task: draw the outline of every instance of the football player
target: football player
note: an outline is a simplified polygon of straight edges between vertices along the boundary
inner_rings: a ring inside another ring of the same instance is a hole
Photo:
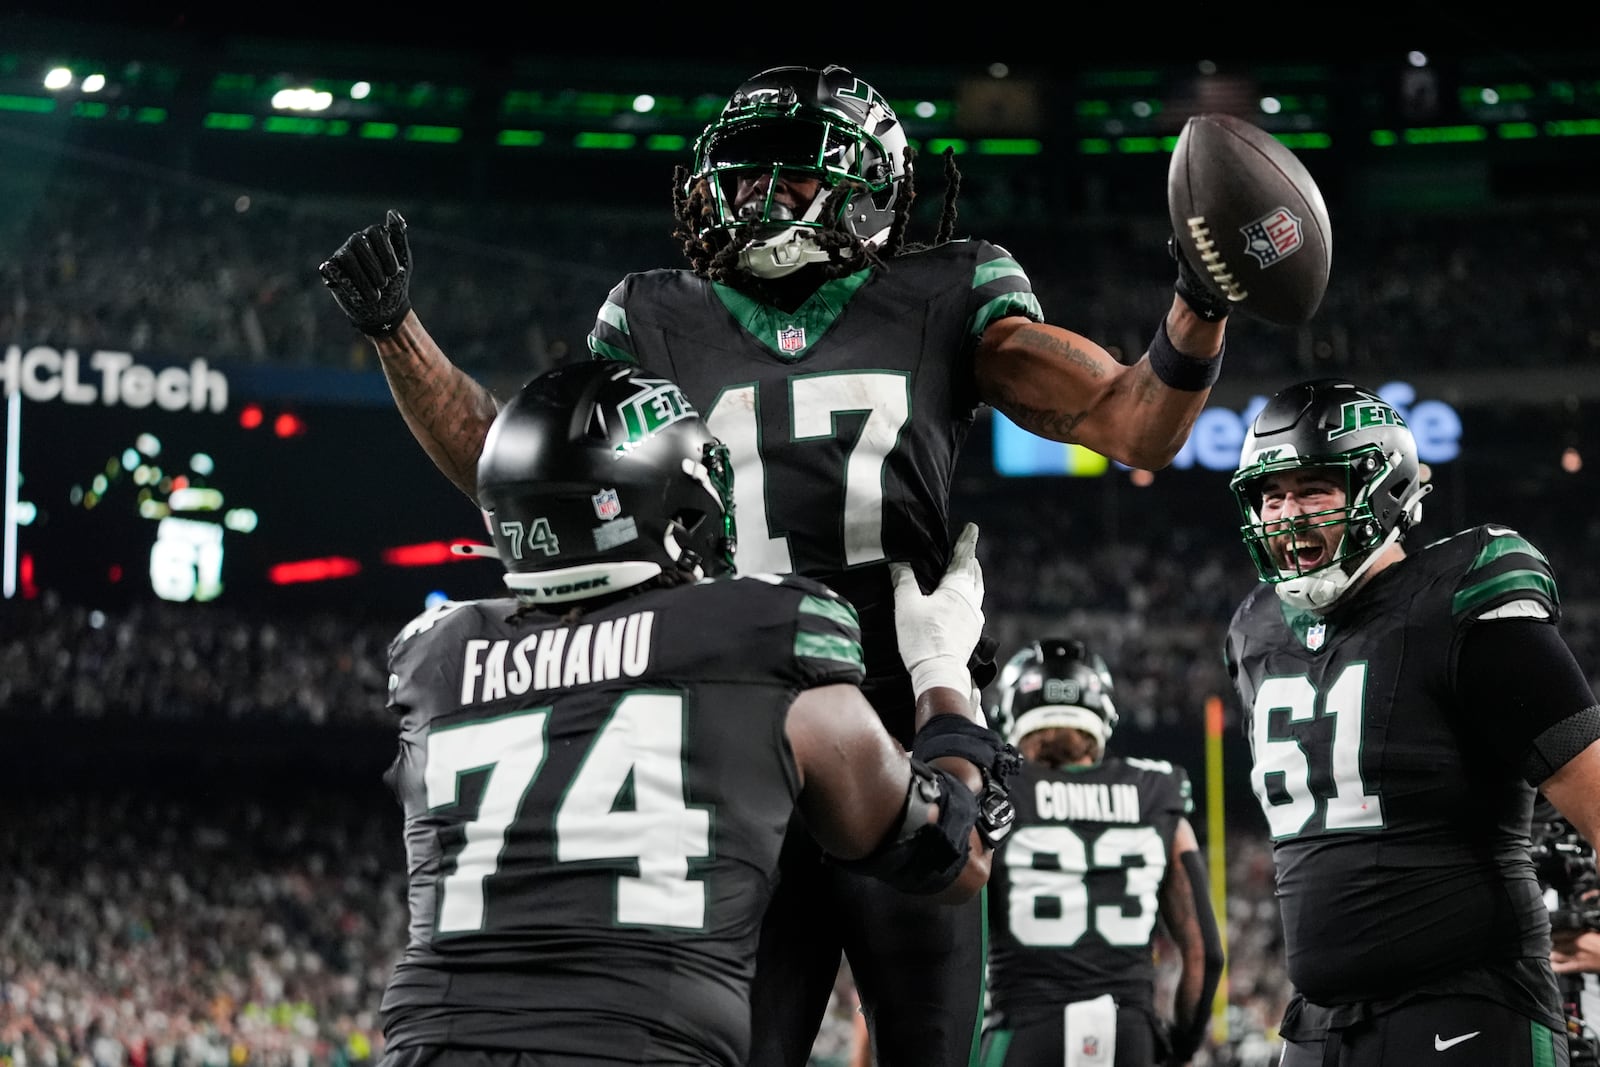
[[[743,572],[797,573],[821,580],[860,611],[866,692],[895,739],[911,744],[914,704],[908,676],[896,652],[888,560],[908,560],[924,589],[933,587],[950,556],[949,490],[958,453],[981,405],[992,405],[1025,428],[1055,440],[1077,442],[1137,468],[1163,468],[1183,444],[1219,372],[1229,302],[1199,279],[1179,255],[1174,299],[1143,357],[1125,365],[1088,338],[1046,322],[1025,272],[1002,246],[954,236],[957,174],[949,156],[945,205],[931,244],[910,240],[915,164],[905,130],[885,97],[847,69],[790,66],[763,71],[737,88],[677,176],[674,212],[689,266],[630,274],[605,299],[588,343],[595,356],[637,361],[677,380],[733,455],[739,516],[738,567]],[[817,862],[814,841],[796,832],[762,939],[755,991],[754,1067],[802,1067],[808,1058],[843,952],[857,982],[878,1060],[884,1067],[968,1064],[976,1053],[983,978],[983,907],[943,908]],[[391,211],[383,222],[353,234],[319,270],[350,321],[373,340],[400,411],[430,457],[465,493],[474,496],[477,457],[497,404],[491,394],[448,360],[409,306],[411,258],[402,217]]]
[[[400,723],[399,755],[387,775],[404,808],[411,914],[409,943],[382,1000],[389,1065],[744,1064],[748,1055],[751,981],[758,933],[793,813],[834,864],[932,901],[970,901],[987,878],[990,848],[1009,826],[1004,784],[1018,760],[994,731],[971,720],[969,657],[982,629],[982,580],[972,525],[957,542],[947,574],[928,596],[904,568],[896,585],[898,633],[917,692],[918,730],[908,755],[889,735],[858,688],[863,676],[857,617],[847,601],[803,576],[731,575],[733,535],[727,455],[675,385],[622,362],[567,365],[531,381],[492,424],[476,476],[483,510],[511,597],[439,604],[409,623],[390,646],[390,704]]]
[[[1455,1062],[1515,1067],[1567,1063],[1565,1021],[1550,963],[1550,924],[1529,852],[1530,817],[1536,788],[1592,843],[1600,826],[1600,707],[1558,628],[1561,608],[1546,556],[1512,527],[1486,523],[1407,551],[1428,485],[1404,416],[1381,397],[1348,381],[1320,379],[1288,387],[1269,400],[1248,431],[1232,486],[1244,519],[1241,533],[1262,578],[1233,616],[1224,648],[1253,751],[1252,783],[1270,829],[1293,996],[1282,1024],[1285,1067],[1408,1065]]]
[[[1131,1067],[1188,1063],[1204,1037],[1224,960],[1204,863],[1188,817],[1193,807],[1186,770],[1165,761],[1105,756],[1105,747],[1117,723],[1113,679],[1103,659],[1078,639],[1046,638],[1019,649],[1002,670],[995,722],[1025,758],[1020,775],[1009,786],[1016,814],[1012,832],[996,852],[987,894],[991,934],[989,964],[992,1007],[983,1042],[982,1067],[1095,1064]],[[1170,1029],[1155,1005],[1154,943],[1158,917],[1180,952],[1181,970]]]

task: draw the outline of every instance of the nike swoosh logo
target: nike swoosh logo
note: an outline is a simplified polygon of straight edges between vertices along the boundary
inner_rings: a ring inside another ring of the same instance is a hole
[[[1434,1040],[1434,1049],[1441,1052],[1479,1035],[1482,1031],[1475,1031],[1447,1040],[1442,1039],[1436,1034]]]

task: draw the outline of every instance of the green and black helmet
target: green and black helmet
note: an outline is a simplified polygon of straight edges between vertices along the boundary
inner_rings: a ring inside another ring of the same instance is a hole
[[[696,236],[740,249],[740,267],[761,278],[781,278],[809,262],[823,262],[829,257],[816,236],[827,227],[843,231],[864,245],[882,245],[905,191],[907,135],[891,106],[873,87],[843,67],[832,65],[820,69],[798,66],[777,67],[756,75],[739,86],[718,116],[698,137],[685,193],[702,189],[709,209],[707,228]],[[778,202],[773,193],[784,176],[819,180],[822,185],[810,203],[794,208]],[[770,175],[764,198],[738,208],[734,196],[740,178],[758,179]],[[849,195],[832,198],[844,186]]]
[[[1257,416],[1243,441],[1240,466],[1229,483],[1243,515],[1241,533],[1262,581],[1274,584],[1281,599],[1293,606],[1317,612],[1331,607],[1382,548],[1399,540],[1420,517],[1420,500],[1431,487],[1421,484],[1421,470],[1415,440],[1401,413],[1381,397],[1346,380],[1328,378],[1299,383],[1274,395]],[[1261,518],[1262,484],[1271,476],[1295,470],[1317,470],[1343,482],[1346,503],[1344,507],[1294,516],[1291,520],[1268,523]],[[1269,542],[1304,530],[1333,526],[1344,527],[1336,551],[1309,570],[1280,567]]]

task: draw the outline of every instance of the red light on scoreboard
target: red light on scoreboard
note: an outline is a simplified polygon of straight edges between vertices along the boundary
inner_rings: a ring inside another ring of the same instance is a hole
[[[291,412],[285,412],[278,415],[274,421],[274,433],[281,438],[296,436],[305,432],[306,427],[304,421]]]
[[[267,577],[269,582],[280,585],[323,581],[352,576],[362,571],[359,561],[345,557],[326,557],[278,564],[268,569]]]
[[[392,565],[409,567],[420,566],[429,566],[458,561],[472,557],[455,554],[451,550],[453,544],[467,542],[459,540],[455,541],[436,541],[393,547],[383,550],[382,557],[384,562]]]
[[[259,404],[251,403],[246,405],[240,410],[239,419],[240,426],[245,429],[250,430],[260,427],[264,420],[264,414]]]

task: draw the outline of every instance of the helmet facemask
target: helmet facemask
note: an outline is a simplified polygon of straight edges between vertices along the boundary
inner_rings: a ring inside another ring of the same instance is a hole
[[[1241,448],[1241,464],[1229,483],[1245,520],[1240,532],[1260,576],[1289,607],[1318,614],[1329,612],[1342,597],[1360,586],[1362,579],[1420,518],[1420,500],[1428,492],[1414,439],[1402,413],[1378,395],[1342,378],[1308,380],[1278,392],[1257,414]],[[1289,488],[1299,496],[1311,497],[1318,477],[1344,489],[1344,503],[1338,508],[1263,521],[1261,496],[1267,480],[1297,472],[1316,477]],[[1319,542],[1325,551],[1311,551]]]
[[[683,190],[687,196],[699,190],[707,201],[707,223],[695,236],[738,249],[740,266],[755,277],[781,278],[809,263],[829,262],[838,248],[854,246],[858,251],[883,245],[893,224],[906,172],[906,136],[890,108],[871,92],[871,130],[831,108],[803,103],[791,87],[736,93],[719,119],[706,128],[696,144],[694,163]],[[783,203],[779,185],[798,181],[817,181],[816,192],[803,202]],[[739,204],[740,181],[757,191]]]
[[[1385,453],[1381,445],[1369,444],[1338,455],[1257,462],[1238,471],[1229,483],[1245,519],[1240,532],[1261,580],[1274,586],[1280,598],[1293,607],[1320,613],[1330,609],[1369,569],[1384,549],[1398,541],[1420,515],[1420,499],[1431,487],[1410,485],[1412,492],[1406,501],[1384,500],[1382,495],[1395,488],[1390,485],[1406,460],[1399,452]],[[1293,471],[1314,471],[1342,484],[1345,503],[1338,507],[1266,521],[1262,517],[1263,484],[1270,476]],[[1306,541],[1330,545],[1308,564],[1292,546]],[[1329,544],[1327,534],[1336,534]]]

